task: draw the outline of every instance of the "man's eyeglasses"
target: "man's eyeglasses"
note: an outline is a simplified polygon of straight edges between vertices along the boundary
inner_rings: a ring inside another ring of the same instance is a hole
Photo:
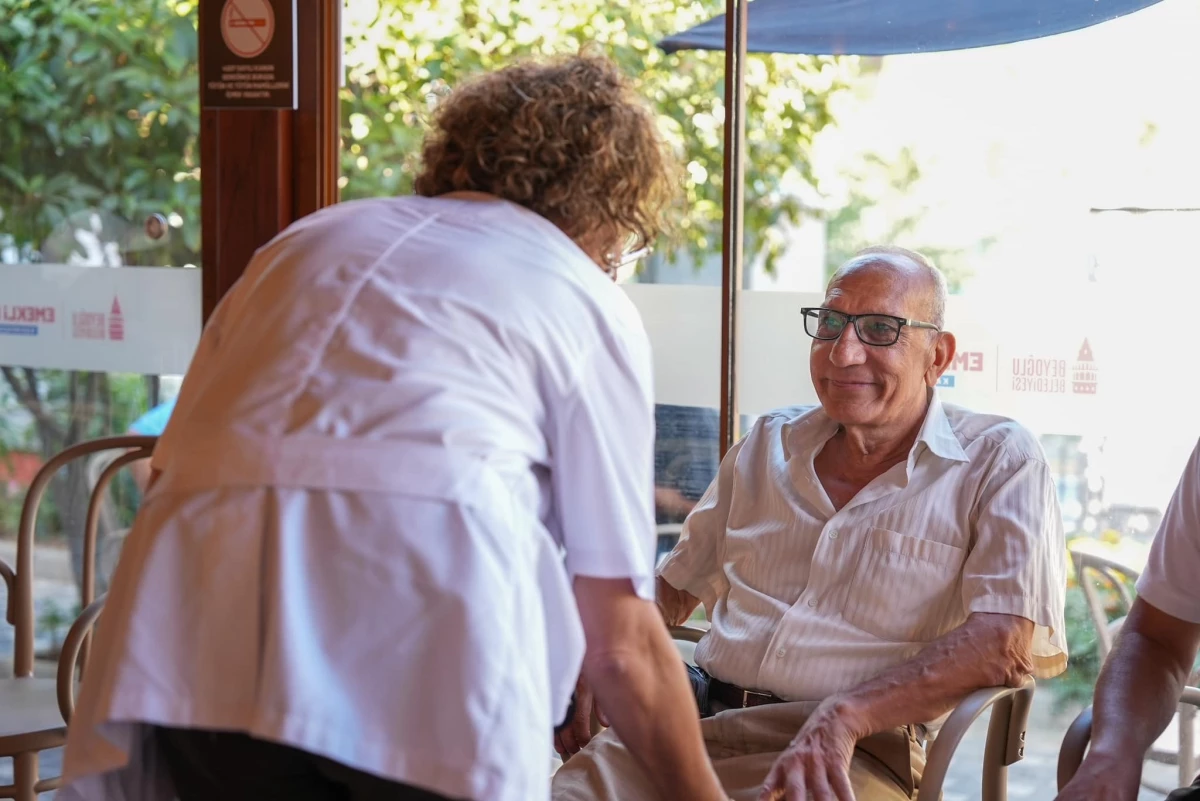
[[[817,340],[837,340],[848,326],[853,324],[859,340],[869,346],[891,346],[897,342],[904,326],[941,331],[939,327],[930,323],[884,314],[870,314],[852,315],[829,309],[818,307],[806,307],[801,309],[807,334]]]

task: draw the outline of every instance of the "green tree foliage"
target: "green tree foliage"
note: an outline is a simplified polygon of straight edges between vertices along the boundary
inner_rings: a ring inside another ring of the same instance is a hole
[[[103,218],[132,223],[133,229],[106,231],[126,256],[149,249],[139,225],[150,214],[178,215],[179,229],[166,248],[144,254],[140,262],[175,265],[199,261],[198,81],[195,3],[178,0],[118,0],[114,2],[81,2],[77,0],[0,0],[0,133],[0,247],[16,248],[23,260],[39,259],[43,243],[73,223],[81,212],[99,212]]]
[[[826,256],[826,271],[829,276],[858,250],[872,245],[893,244],[919,251],[931,259],[945,273],[951,292],[957,292],[963,281],[971,276],[970,261],[976,251],[986,249],[991,243],[987,241],[977,243],[974,250],[941,246],[926,237],[921,225],[927,211],[918,191],[922,176],[918,160],[910,148],[902,147],[894,158],[887,159],[875,154],[866,154],[845,178],[848,188],[847,197],[828,217],[828,238]]]
[[[419,143],[433,103],[461,78],[508,63],[520,56],[577,52],[583,45],[596,44],[634,78],[641,94],[652,102],[667,136],[686,166],[685,199],[679,211],[679,237],[664,246],[668,253],[687,252],[698,261],[720,248],[724,53],[687,52],[667,56],[656,44],[667,35],[702,21],[724,9],[721,0],[617,0],[599,5],[583,0],[381,0],[350,5],[347,19],[349,76],[343,95],[343,196],[349,198],[404,194],[411,188]],[[746,212],[747,250],[765,250],[772,261],[782,243],[763,235],[777,221],[800,222],[800,204],[787,187],[811,179],[809,168],[813,138],[832,121],[829,99],[855,77],[857,60],[792,56],[752,56],[747,65],[749,107]]]

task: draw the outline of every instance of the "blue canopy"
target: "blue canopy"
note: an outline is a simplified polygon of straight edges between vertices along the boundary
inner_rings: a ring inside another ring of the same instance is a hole
[[[1098,24],[1155,4],[1158,0],[754,0],[748,4],[748,52],[874,56],[954,50],[996,45],[1053,35]],[[664,40],[660,46],[668,52],[690,49],[724,50],[725,20],[724,14]]]

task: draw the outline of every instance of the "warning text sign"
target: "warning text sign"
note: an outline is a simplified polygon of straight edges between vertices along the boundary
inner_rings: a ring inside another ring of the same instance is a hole
[[[203,50],[202,103],[206,108],[260,108],[293,109],[297,106],[295,0],[210,0],[202,5],[201,36]]]

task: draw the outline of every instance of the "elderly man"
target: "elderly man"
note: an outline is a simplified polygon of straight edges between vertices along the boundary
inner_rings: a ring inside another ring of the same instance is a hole
[[[1036,438],[1012,421],[943,404],[932,389],[954,358],[955,338],[943,329],[946,290],[943,276],[919,254],[896,248],[871,248],[858,254],[834,274],[821,307],[801,310],[812,342],[810,368],[820,405],[765,414],[723,460],[715,481],[686,522],[682,540],[660,567],[656,596],[667,623],[682,624],[702,601],[713,624],[696,651],[698,697],[706,743],[725,790],[737,801],[760,799],[867,801],[913,797],[924,765],[923,741],[928,729],[974,689],[1060,673],[1066,662],[1063,622],[1065,548],[1054,483]],[[554,778],[555,799],[651,799],[651,784],[610,731],[569,760]]]
[[[1200,447],[1198,443],[1182,476],[1159,529],[1146,568],[1138,582],[1138,596],[1123,626],[1119,637],[1103,669],[1095,692],[1091,748],[1077,774],[1058,797],[1058,801],[1132,801],[1137,798],[1145,753],[1170,722],[1200,646]],[[1200,801],[1200,777],[1192,787],[1179,789],[1168,797],[1173,801]]]

